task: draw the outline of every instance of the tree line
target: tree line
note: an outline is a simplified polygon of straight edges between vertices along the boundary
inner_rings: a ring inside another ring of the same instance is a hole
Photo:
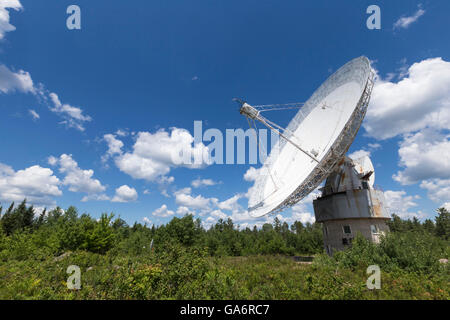
[[[322,228],[319,223],[303,223],[296,221],[290,225],[275,218],[272,224],[266,223],[260,228],[240,228],[230,219],[220,219],[207,230],[202,225],[201,220],[189,215],[180,218],[175,217],[166,224],[151,227],[137,222],[130,226],[121,217],[115,218],[113,214],[102,214],[98,220],[87,214],[79,214],[77,209],[71,205],[66,211],[58,207],[49,211],[44,210],[40,215],[36,216],[34,206],[28,206],[25,200],[16,207],[13,202],[5,211],[0,206],[0,246],[8,240],[26,238],[29,243],[56,255],[68,251],[82,250],[103,254],[109,251],[137,255],[150,251],[164,251],[168,245],[178,244],[187,247],[205,248],[210,256],[246,256],[260,254],[278,254],[289,255],[304,254],[311,255],[323,252]],[[404,233],[413,232],[427,235],[448,241],[450,236],[450,214],[445,208],[439,208],[434,222],[428,219],[421,223],[417,218],[403,220],[395,214],[388,223],[392,233]]]

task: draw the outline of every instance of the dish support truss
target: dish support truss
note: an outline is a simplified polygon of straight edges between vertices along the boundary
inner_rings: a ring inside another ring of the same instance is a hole
[[[333,147],[329,150],[318,164],[305,180],[297,188],[287,199],[269,213],[270,214],[274,214],[282,211],[296,204],[319,186],[322,181],[331,173],[344,157],[359,130],[366,113],[370,100],[371,94],[374,84],[374,74],[373,70],[370,70],[363,93],[354,111],[336,140]],[[249,212],[261,206],[257,204],[254,208],[249,208]]]

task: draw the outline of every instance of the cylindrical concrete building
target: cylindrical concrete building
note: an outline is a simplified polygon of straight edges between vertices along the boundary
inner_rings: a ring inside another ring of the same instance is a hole
[[[348,247],[358,232],[369,240],[378,243],[381,235],[390,230],[385,222],[391,218],[385,205],[385,199],[382,191],[374,188],[374,179],[375,181],[374,169],[369,157],[366,156],[359,159],[353,160],[347,157],[343,162],[326,180],[325,186],[321,189],[322,193],[320,197],[313,201],[316,221],[323,223],[323,234],[325,250],[331,255],[335,251],[344,249]]]

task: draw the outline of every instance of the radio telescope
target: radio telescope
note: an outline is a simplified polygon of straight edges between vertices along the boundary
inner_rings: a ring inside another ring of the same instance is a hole
[[[317,187],[335,168],[343,159],[357,133],[365,115],[373,86],[374,73],[371,68],[368,58],[362,56],[347,63],[328,78],[313,94],[305,103],[253,106],[243,101],[237,100],[241,103],[240,113],[255,124],[255,120],[277,132],[281,137],[262,166],[249,195],[249,214],[254,217],[260,217],[270,213],[278,212],[297,203]],[[261,114],[267,111],[288,109],[286,108],[300,108],[286,128],[281,127]]]

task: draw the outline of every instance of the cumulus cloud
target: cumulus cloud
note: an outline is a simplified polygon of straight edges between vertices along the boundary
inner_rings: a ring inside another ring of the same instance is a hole
[[[214,202],[217,202],[217,199],[213,198],[206,198],[201,195],[195,196],[191,195],[191,188],[186,188],[179,190],[174,193],[175,197],[175,201],[177,205],[186,207],[190,209],[194,209],[205,210],[209,209]]]
[[[192,187],[197,188],[204,186],[213,186],[219,183],[211,179],[201,179],[199,178],[194,180],[191,183]]]
[[[394,24],[394,29],[405,29],[409,27],[412,23],[416,22],[419,18],[425,14],[425,10],[419,7],[419,9],[411,16],[404,16],[398,19]]]
[[[173,215],[174,215],[174,211],[168,209],[166,204],[163,204],[161,207],[152,212],[153,217],[154,216],[161,217],[169,217]]]
[[[151,225],[153,225],[153,223],[149,218],[145,217],[142,219],[144,223],[150,226]]]
[[[239,203],[238,205],[238,200],[242,198],[242,194],[238,194],[226,200],[221,202],[217,202],[217,207],[222,210],[235,210],[240,208]]]
[[[12,93],[16,91],[23,93],[35,93],[35,90],[31,76],[29,73],[22,70],[16,72],[12,71],[4,65],[0,65],[0,92],[5,94]]]
[[[72,106],[68,104],[62,104],[57,94],[53,93],[50,93],[49,96],[54,106],[50,108],[51,111],[60,115],[64,120],[62,123],[66,124],[69,128],[74,128],[80,131],[84,131],[85,130],[84,126],[84,122],[92,121],[91,117],[83,114],[83,110],[77,107]]]
[[[92,178],[94,174],[94,170],[83,170],[79,168],[78,164],[72,157],[72,155],[63,154],[58,158],[52,156],[48,158],[48,163],[51,165],[59,165],[59,172],[65,175],[65,177],[61,184],[68,186],[69,191],[76,192],[80,192],[90,194],[97,194],[105,191],[106,187],[102,185],[100,181],[96,179]]]
[[[175,180],[176,179],[172,176],[161,176],[163,177],[159,177],[157,182],[161,185],[168,185],[174,182]]]
[[[40,116],[35,110],[29,109],[29,113],[33,120],[37,120],[40,119]]]
[[[136,201],[138,197],[138,193],[137,192],[134,188],[130,187],[127,185],[122,185],[122,186],[116,189],[115,194],[111,201],[114,202],[129,202]]]
[[[118,155],[122,154],[122,149],[124,145],[122,141],[118,140],[115,135],[111,134],[106,134],[103,136],[103,140],[107,142],[108,149],[105,155],[104,154],[101,158],[102,162],[106,162],[109,158],[115,156],[113,155]]]
[[[370,151],[361,149],[362,150],[358,150],[348,155],[349,158],[354,159],[358,159],[366,156],[370,157],[371,153]]]
[[[215,210],[211,212],[211,216],[218,219],[222,219],[225,220],[229,218],[229,216],[222,211],[220,210]]]
[[[14,26],[10,24],[10,20],[9,11],[6,9],[13,9],[17,11],[23,8],[19,0],[2,0],[0,3],[0,40],[5,38],[5,34],[6,32],[10,32],[16,30]]]
[[[317,188],[309,194],[303,199],[292,207],[292,213],[290,217],[285,218],[280,221],[285,221],[288,223],[292,223],[296,221],[300,221],[304,224],[309,223],[315,223],[315,217],[313,211],[312,204],[313,200],[320,196],[320,192]]]
[[[63,192],[59,189],[60,181],[54,174],[52,170],[48,168],[44,168],[36,165],[30,167],[22,170],[14,171],[13,168],[4,164],[0,163],[0,199],[4,201],[21,201],[26,198],[30,204],[46,206],[55,204],[53,197],[61,196]]]
[[[426,129],[414,134],[406,135],[404,139],[400,143],[399,153],[400,159],[399,165],[404,169],[393,175],[393,179],[404,185],[416,183],[428,179],[446,179],[450,178],[450,135],[445,135],[430,129]]]
[[[184,206],[179,206],[177,209],[176,213],[179,215],[187,215],[185,214],[195,213],[194,211]]]
[[[124,137],[128,135],[128,132],[125,130],[119,129],[116,131],[116,135],[122,137]]]
[[[179,167],[185,167],[193,169],[205,167],[210,162],[203,159],[208,160],[208,148],[201,143],[193,145],[194,139],[190,133],[185,129],[173,128],[170,133],[162,129],[154,133],[146,132],[138,132],[136,140],[132,152],[121,153],[115,157],[115,162],[118,168],[132,177],[136,179],[143,179],[149,181],[155,181],[159,178],[168,174],[172,168]],[[190,163],[180,162],[182,155],[189,155],[186,157],[193,161]],[[195,154],[199,159],[197,163],[192,160]]]
[[[250,181],[255,181],[257,177],[259,174],[260,169],[257,169],[253,167],[251,167],[245,172],[244,176],[244,180],[247,181],[252,182]]]
[[[409,195],[404,191],[398,191],[386,190],[384,194],[387,206],[391,214],[395,214],[404,219],[416,217],[417,218],[422,218],[426,215],[420,211],[414,212],[409,211],[410,209],[418,206],[418,204],[414,201],[421,198],[418,195],[414,196]]]
[[[378,143],[368,143],[367,147],[365,147],[361,149],[348,154],[348,157],[355,160],[366,156],[370,157],[372,153],[373,152],[381,148],[381,145]]]
[[[209,229],[210,228],[217,223],[219,219],[226,220],[231,217],[222,211],[220,210],[215,210],[210,213],[210,215],[206,219],[202,220],[202,225],[205,229]]]
[[[444,203],[450,203],[450,179],[429,179],[431,180],[426,180],[421,183],[420,187],[428,191],[428,197],[433,201],[440,204]]]
[[[92,194],[84,196],[81,200],[82,202],[93,201],[107,201],[111,200],[110,197],[105,194]]]
[[[299,221],[303,224],[311,223],[309,224],[311,224],[315,222],[315,217],[313,216],[315,215],[310,212],[294,211],[294,207],[290,216],[283,215],[279,214],[276,216],[282,223],[285,222],[289,224],[291,224],[295,222],[295,221]]]
[[[38,97],[41,100],[47,102],[49,99],[53,104],[49,109],[63,118],[62,123],[67,125],[68,127],[75,128],[81,131],[85,130],[83,123],[93,120],[91,117],[83,114],[83,110],[77,107],[74,107],[68,104],[62,104],[57,94],[53,93],[47,94],[48,92],[41,83],[35,87],[30,73],[23,70],[13,71],[4,65],[0,65],[0,93],[7,94],[16,92],[25,93],[31,93]],[[34,110],[29,110],[33,117],[39,116]]]
[[[406,76],[398,82],[390,82],[379,78],[375,85],[365,121],[363,125],[368,135],[377,139],[387,139],[395,136],[420,130],[429,127],[440,129],[450,128],[450,85],[450,62],[445,61],[441,58],[430,58],[414,64],[409,68]]]

